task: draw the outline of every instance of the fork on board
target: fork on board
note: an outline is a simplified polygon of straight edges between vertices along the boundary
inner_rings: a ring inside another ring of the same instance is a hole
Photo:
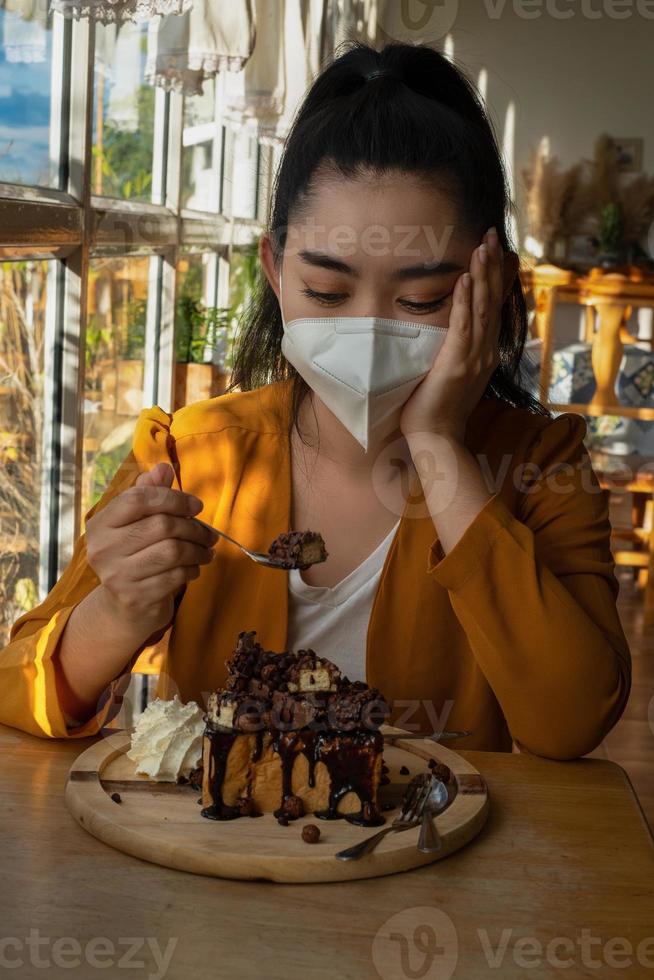
[[[355,860],[372,851],[385,835],[394,831],[402,831],[420,825],[422,818],[422,811],[429,797],[432,785],[432,778],[431,773],[420,773],[412,778],[407,785],[401,808],[400,814],[394,819],[392,823],[375,834],[352,846],[336,853],[335,857],[341,860]]]

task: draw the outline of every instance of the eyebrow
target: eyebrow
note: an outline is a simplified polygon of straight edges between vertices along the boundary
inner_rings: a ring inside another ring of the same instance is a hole
[[[433,276],[437,275],[441,276],[449,273],[463,271],[463,266],[451,261],[433,261],[396,269],[390,275],[390,279],[402,281],[408,279]],[[345,262],[326,253],[301,249],[298,253],[301,260],[314,266],[347,274],[359,279],[359,273]]]

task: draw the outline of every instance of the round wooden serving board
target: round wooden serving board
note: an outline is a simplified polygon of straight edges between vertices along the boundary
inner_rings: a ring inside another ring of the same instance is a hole
[[[312,883],[368,878],[411,869],[439,860],[468,843],[482,829],[489,807],[487,784],[477,770],[458,754],[430,740],[399,739],[383,748],[390,783],[379,788],[379,804],[394,803],[396,807],[383,812],[388,826],[397,815],[406,783],[419,772],[427,771],[430,757],[446,764],[453,773],[450,805],[434,819],[444,846],[433,855],[417,851],[419,828],[388,833],[371,853],[357,860],[344,861],[333,857],[336,852],[376,833],[381,827],[360,827],[343,819],[329,820],[315,819],[311,813],[282,827],[270,812],[256,818],[242,817],[227,821],[215,821],[200,816],[199,792],[184,784],[156,782],[135,772],[135,764],[124,755],[130,746],[130,732],[120,731],[94,744],[78,757],[69,771],[64,797],[71,813],[85,830],[118,850],[167,867],[206,875],[247,880]],[[300,837],[303,825],[314,822],[321,830],[319,843],[309,845]],[[400,732],[389,726],[382,726],[383,732]],[[117,791],[120,795],[120,804],[110,798]],[[409,768],[409,774],[400,774],[401,766]]]

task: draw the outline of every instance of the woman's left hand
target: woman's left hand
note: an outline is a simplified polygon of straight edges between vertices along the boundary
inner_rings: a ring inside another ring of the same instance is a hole
[[[430,371],[413,391],[403,408],[399,427],[407,440],[414,433],[435,432],[463,442],[466,421],[481,398],[493,373],[499,364],[499,337],[503,296],[503,251],[495,229],[491,227],[471,256],[470,270],[458,279],[455,288],[446,337]]]

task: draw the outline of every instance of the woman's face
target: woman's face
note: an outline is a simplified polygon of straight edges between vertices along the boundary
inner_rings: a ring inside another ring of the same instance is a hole
[[[303,215],[289,224],[282,265],[282,307],[285,321],[307,317],[344,316],[373,316],[420,322],[447,328],[455,282],[469,267],[473,250],[480,244],[458,220],[453,202],[445,195],[403,174],[360,180],[319,180]],[[261,237],[260,260],[272,287],[280,300],[279,280],[268,236]],[[508,252],[505,262],[505,296],[509,290],[517,269],[517,255]]]

